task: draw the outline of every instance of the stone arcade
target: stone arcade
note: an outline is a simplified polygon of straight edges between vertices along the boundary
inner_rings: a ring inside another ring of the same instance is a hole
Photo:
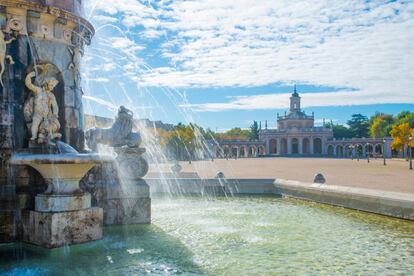
[[[210,142],[210,147],[213,158],[234,157],[238,158],[245,157],[272,156],[324,156],[347,157],[357,156],[364,157],[368,155],[384,155],[388,158],[391,157],[391,150],[392,138],[357,138],[337,140],[333,138],[333,129],[322,126],[319,127],[314,125],[314,114],[308,116],[301,108],[301,98],[296,90],[296,85],[290,99],[290,108],[289,112],[282,116],[277,115],[277,128],[273,129],[268,128],[266,120],[265,128],[260,130],[259,136],[259,140],[255,141],[233,140],[222,140],[217,142]]]

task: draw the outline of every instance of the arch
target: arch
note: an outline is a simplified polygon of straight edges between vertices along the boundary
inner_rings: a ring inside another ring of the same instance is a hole
[[[281,154],[287,154],[288,152],[288,147],[286,138],[282,138],[281,141]]]
[[[327,149],[328,155],[333,156],[335,155],[334,150],[334,146],[332,145],[328,145]]]
[[[313,142],[314,146],[314,154],[322,154],[322,139],[320,138],[314,138]]]
[[[228,158],[230,154],[230,150],[228,145],[224,145],[223,148],[223,156],[224,158]]]
[[[363,146],[360,144],[356,144],[355,147],[355,154],[358,156],[362,156],[363,152]]]
[[[299,142],[297,138],[292,138],[291,142],[292,150],[292,154],[299,154]]]
[[[250,146],[249,149],[249,157],[256,157],[256,155],[257,151],[256,146]]]
[[[246,157],[247,152],[246,147],[247,146],[240,146],[240,154],[239,152],[240,156],[238,157]]]
[[[344,149],[342,145],[337,145],[336,148],[336,156],[339,157],[343,157],[344,155]]]
[[[302,153],[305,154],[309,154],[310,152],[310,143],[309,138],[304,138],[302,144]]]
[[[272,154],[276,154],[277,152],[277,141],[274,139],[270,139],[269,144],[269,153]]]
[[[344,157],[346,157],[346,158],[351,156],[352,151],[350,147],[350,145],[344,145]]]
[[[383,144],[376,144],[374,148],[374,153],[378,155],[382,155],[383,153]]]
[[[265,155],[265,147],[263,146],[259,146],[258,149],[258,155],[262,156]]]
[[[373,153],[374,148],[372,144],[368,143],[366,144],[365,145],[365,154],[366,156],[370,155],[371,156],[374,152]]]
[[[232,146],[231,153],[231,157],[233,158],[237,158],[238,156],[238,147],[236,146]]]

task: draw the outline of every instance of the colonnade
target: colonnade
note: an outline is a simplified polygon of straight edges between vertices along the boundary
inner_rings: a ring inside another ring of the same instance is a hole
[[[265,153],[265,149],[264,145],[241,145],[223,144],[221,145],[217,145],[213,146],[213,157],[216,158],[252,158],[264,155]]]
[[[326,147],[324,147],[324,139],[320,137],[282,137],[278,138],[271,138],[266,140],[266,153],[272,155],[286,155],[297,154],[301,155],[314,154],[326,154]]]

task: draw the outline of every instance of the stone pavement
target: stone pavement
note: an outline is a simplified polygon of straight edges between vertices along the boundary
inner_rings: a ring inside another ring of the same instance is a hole
[[[197,172],[201,178],[214,178],[217,172],[221,171],[225,174],[226,178],[235,178],[240,179],[257,178],[269,179],[269,178],[293,180],[307,182],[312,182],[315,174],[319,172],[325,175],[327,185],[333,185],[372,189],[405,193],[414,193],[414,171],[408,170],[408,162],[401,160],[387,160],[387,166],[383,166],[382,159],[372,160],[368,164],[366,159],[359,160],[320,158],[252,158],[248,159],[229,160],[221,159],[215,159],[214,162],[208,161],[197,161],[190,164],[183,162],[180,163],[183,168],[182,172]],[[156,172],[161,167],[162,171],[168,171],[171,164],[162,164],[158,167],[154,166],[150,166],[150,171]]]

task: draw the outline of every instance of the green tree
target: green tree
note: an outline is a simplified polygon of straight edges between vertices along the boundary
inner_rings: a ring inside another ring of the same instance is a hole
[[[371,116],[370,121],[370,128],[369,133],[370,131],[370,136],[376,138],[384,137],[388,137],[394,123],[394,119],[392,115],[388,114],[380,113],[377,112],[374,116]]]
[[[396,125],[400,125],[404,123],[408,123],[411,128],[414,128],[414,113],[412,112],[406,111],[402,111],[396,116],[395,123]]]
[[[347,127],[343,125],[337,124],[338,125],[333,125],[332,127],[334,138],[338,139],[347,138],[352,138],[353,134],[351,130]]]
[[[244,140],[248,140],[250,136],[250,131],[246,129],[242,129],[237,127],[235,128],[233,128],[223,133],[220,133],[218,136],[219,139],[233,139]]]
[[[250,140],[258,140],[259,138],[259,131],[260,131],[257,121],[253,121],[253,123],[250,127]]]
[[[347,123],[351,132],[353,137],[361,138],[364,137],[368,137],[369,131],[369,122],[367,117],[361,114],[353,114],[351,118]]]

